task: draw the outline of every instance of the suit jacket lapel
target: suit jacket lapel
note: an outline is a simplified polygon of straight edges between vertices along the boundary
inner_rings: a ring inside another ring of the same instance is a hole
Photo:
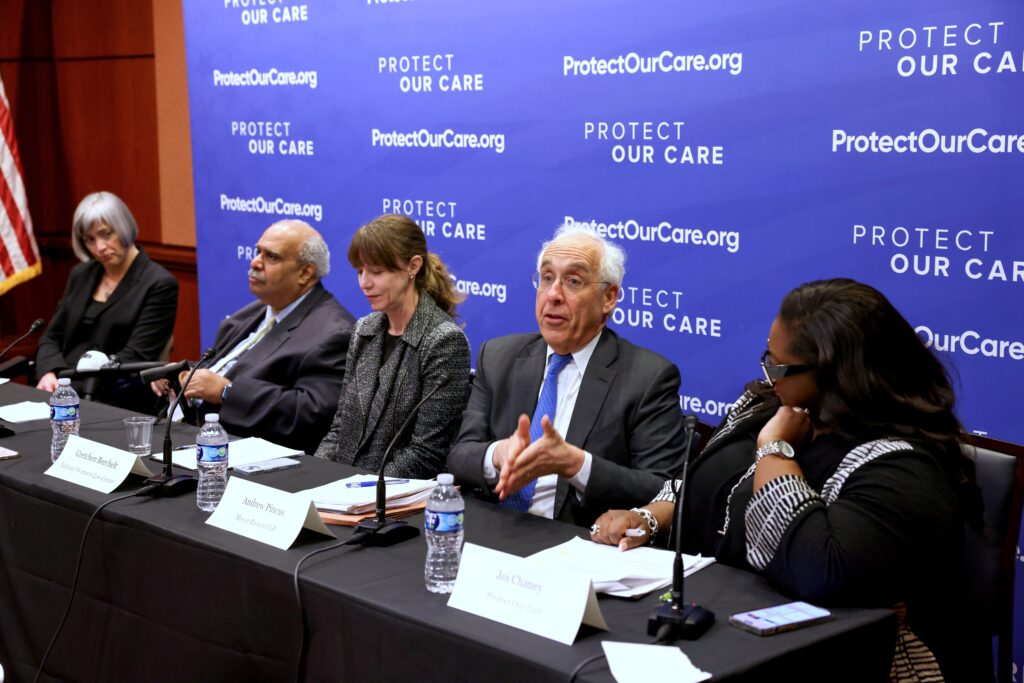
[[[581,384],[565,438],[568,443],[584,449],[588,437],[600,413],[616,374],[614,364],[618,354],[618,338],[613,331],[605,329],[589,362]],[[567,495],[569,486],[565,479],[559,478],[554,509],[554,518],[558,519]]]
[[[69,332],[76,330],[81,321],[86,306],[97,286],[102,276],[103,266],[96,261],[91,261],[87,270],[87,275],[82,279],[85,286],[67,295],[70,300],[69,312],[66,329],[69,333],[64,336],[65,347],[63,351],[68,351],[67,343],[72,340],[73,335]]]
[[[140,246],[139,252],[126,273],[124,277],[108,298],[107,305],[100,314],[104,311],[111,309],[120,300],[125,297],[128,293],[134,289],[149,259]]]
[[[375,386],[368,412],[367,419],[363,432],[363,443],[367,441],[373,433],[382,415],[390,402],[390,396],[396,380],[400,367],[405,365],[407,347],[403,341],[399,340],[387,361],[375,374],[373,379]],[[387,333],[385,316],[384,326],[380,334],[376,335],[367,350],[368,360],[372,361],[382,356],[384,335]],[[376,362],[367,363],[368,371],[372,372],[377,364]]]
[[[515,365],[512,374],[509,401],[509,405],[513,407],[508,416],[508,420],[503,433],[496,434],[496,438],[503,438],[514,432],[520,414],[524,413],[531,418],[536,407],[545,371],[547,344],[541,336],[536,341],[528,345],[524,349],[514,360]]]
[[[319,299],[320,290],[313,289],[300,305],[287,316],[281,324],[276,324],[256,345],[245,352],[240,356],[238,361],[227,374],[236,375],[239,368],[257,366],[273,356],[276,351],[290,338],[291,331],[297,327]],[[258,318],[244,330],[245,334],[239,335],[235,341],[228,347],[225,353],[229,351],[243,339],[250,332],[261,324],[266,314],[266,307],[260,309]]]

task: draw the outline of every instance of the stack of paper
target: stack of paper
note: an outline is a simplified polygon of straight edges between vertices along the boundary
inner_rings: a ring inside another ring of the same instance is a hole
[[[37,420],[49,419],[50,415],[50,408],[48,404],[44,402],[23,401],[18,403],[0,407],[0,418],[12,423],[19,423]]]
[[[365,513],[376,509],[376,475],[363,474],[353,476],[300,492],[312,498],[318,510],[354,514]],[[394,480],[387,477],[386,504],[388,508],[414,505],[426,500],[436,486],[436,481],[431,480],[409,479]]]
[[[648,547],[640,547],[624,552],[613,546],[600,544],[576,537],[565,543],[534,554],[527,559],[550,566],[558,567],[585,574],[590,577],[597,592],[620,597],[638,597],[670,585],[673,571],[674,552]],[[713,557],[684,555],[684,576],[688,576],[715,561]]]
[[[278,458],[302,454],[301,450],[287,448],[256,437],[251,437],[229,442],[229,467],[236,467]],[[172,453],[173,464],[191,470],[197,470],[196,453],[195,446],[185,449],[177,450]],[[162,461],[162,454],[152,454],[151,459]]]

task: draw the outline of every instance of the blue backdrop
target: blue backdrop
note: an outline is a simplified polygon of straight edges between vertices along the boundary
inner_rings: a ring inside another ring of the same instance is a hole
[[[469,296],[461,311],[473,347],[495,335],[535,329],[530,275],[539,244],[563,221],[590,222],[627,248],[626,283],[612,325],[624,336],[677,362],[683,375],[682,408],[714,423],[757,368],[781,296],[801,281],[849,275],[882,289],[957,375],[961,418],[970,430],[1021,443],[1024,431],[1010,392],[1024,381],[1024,319],[1017,304],[1024,289],[1023,178],[1024,174],[1024,6],[1019,2],[861,0],[855,3],[748,0],[714,3],[691,2],[395,0],[185,0],[203,344],[211,343],[219,320],[249,300],[245,274],[255,241],[268,224],[281,217],[304,217],[325,235],[335,258],[326,284],[357,317],[369,311],[344,256],[352,232],[379,213],[398,211],[414,217]]]

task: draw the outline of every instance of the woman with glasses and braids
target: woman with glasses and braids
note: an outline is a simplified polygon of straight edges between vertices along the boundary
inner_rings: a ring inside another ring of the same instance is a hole
[[[899,634],[890,680],[992,681],[991,649],[965,601],[964,524],[981,527],[980,495],[973,481],[973,464],[960,450],[963,429],[953,411],[954,393],[944,368],[891,303],[874,288],[845,278],[806,283],[787,294],[771,327],[761,364],[765,380],[751,383],[689,468],[683,546],[686,552],[713,555],[721,562],[764,574],[789,596],[824,606],[895,606],[900,618]],[[627,550],[670,528],[675,488],[667,482],[659,497],[642,509],[608,511],[592,528],[592,539]],[[625,536],[630,527],[645,531],[643,537]]]

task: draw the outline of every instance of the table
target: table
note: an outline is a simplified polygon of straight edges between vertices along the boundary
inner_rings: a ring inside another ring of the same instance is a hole
[[[48,661],[43,680],[148,681],[294,681],[300,625],[291,572],[302,555],[335,542],[306,532],[291,550],[281,551],[204,524],[208,514],[196,509],[193,493],[174,499],[129,498],[104,509],[88,534],[80,581],[70,617]],[[599,652],[602,639],[647,643],[646,620],[657,599],[626,600],[601,596],[600,604],[610,629],[607,633],[583,626],[572,648],[447,607],[445,597],[427,592],[423,585],[424,543],[422,537],[390,548],[343,547],[318,555],[304,564],[299,578],[306,619],[306,681],[565,681],[578,662]],[[49,465],[49,423],[41,421],[12,426],[18,434],[0,441],[23,455],[0,463],[0,656],[9,681],[30,680],[65,608],[86,519],[103,502],[140,486],[136,477],[108,496],[42,474]],[[722,680],[759,680],[785,676],[787,680],[885,680],[895,637],[895,617],[889,610],[839,609],[833,622],[770,637],[759,637],[728,626],[728,614],[787,601],[760,576],[715,564],[687,579],[687,596],[716,612],[717,622],[702,639],[680,645],[695,664]],[[578,527],[505,510],[469,497],[466,514],[466,540],[523,556],[587,533]],[[251,476],[257,482],[295,492],[353,473],[352,468],[304,456],[302,467]],[[123,448],[123,410],[83,401],[81,436]],[[0,404],[47,398],[35,389],[9,384],[0,386]],[[588,666],[578,680],[613,681],[604,661]],[[176,444],[192,439],[196,429],[175,425]],[[342,541],[352,533],[347,527],[332,527]],[[422,514],[409,519],[422,529]]]

